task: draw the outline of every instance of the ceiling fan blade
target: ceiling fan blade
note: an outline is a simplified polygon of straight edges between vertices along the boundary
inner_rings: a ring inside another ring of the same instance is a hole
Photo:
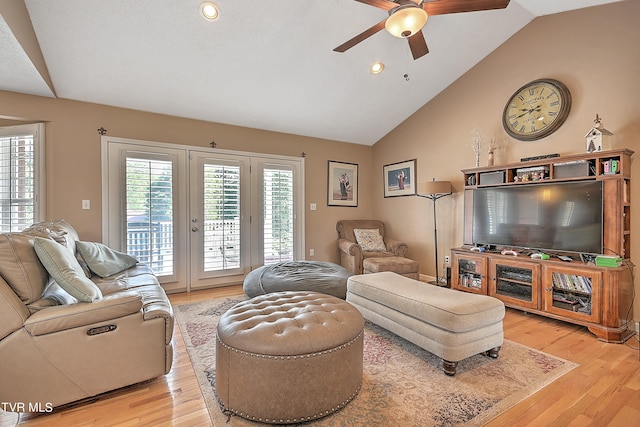
[[[385,26],[386,19],[382,21],[354,37],[341,45],[332,50],[336,52],[344,52],[359,43],[383,29]]]
[[[414,61],[430,52],[429,51],[422,31],[419,31],[412,36],[408,38],[409,45],[414,59]]]
[[[472,1],[466,0],[437,0],[435,1],[426,1],[421,5],[428,15],[436,15],[476,11],[500,9],[506,8],[511,0],[476,0]]]
[[[388,11],[399,6],[399,4],[391,1],[385,0],[356,0],[356,1],[386,10]]]

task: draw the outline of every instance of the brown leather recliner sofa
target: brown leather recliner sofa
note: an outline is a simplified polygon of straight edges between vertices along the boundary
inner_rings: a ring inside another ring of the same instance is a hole
[[[0,402],[10,403],[19,411],[29,412],[29,408],[51,408],[160,376],[169,372],[172,364],[173,311],[167,296],[149,267],[138,264],[111,276],[103,278],[92,274],[85,267],[86,275],[99,289],[102,296],[91,302],[80,302],[53,280],[41,262],[34,248],[34,242],[39,238],[51,239],[65,246],[75,258],[78,235],[71,225],[62,220],[36,224],[22,232],[0,234]]]

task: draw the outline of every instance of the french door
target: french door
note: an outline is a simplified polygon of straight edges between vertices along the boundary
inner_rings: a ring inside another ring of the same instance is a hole
[[[190,203],[191,281],[191,288],[196,288],[241,281],[250,268],[250,185],[250,157],[227,155],[214,155],[202,152],[195,152],[191,154],[190,167],[191,175],[190,182],[191,190]]]
[[[296,205],[295,191],[296,183],[296,176],[299,172],[296,163],[274,159],[257,157],[252,159],[252,190],[254,188],[252,206],[252,217],[262,219],[253,223],[252,235],[261,236],[261,241],[257,241],[252,253],[253,267],[296,259],[296,224],[298,216],[302,216],[302,205]]]
[[[103,195],[103,240],[107,245],[130,254],[153,267],[166,290],[177,291],[241,283],[246,273],[258,266],[283,260],[304,258],[303,159],[283,157],[271,157],[219,150],[212,151],[166,144],[103,137]]]

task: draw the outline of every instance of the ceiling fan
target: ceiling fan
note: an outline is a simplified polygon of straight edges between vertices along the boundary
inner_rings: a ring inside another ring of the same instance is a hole
[[[355,0],[388,11],[389,17],[361,33],[334,49],[337,52],[344,52],[373,35],[384,28],[393,36],[407,39],[414,59],[415,60],[425,55],[429,52],[426,42],[421,30],[426,23],[429,16],[433,15],[457,13],[506,8],[510,0]]]

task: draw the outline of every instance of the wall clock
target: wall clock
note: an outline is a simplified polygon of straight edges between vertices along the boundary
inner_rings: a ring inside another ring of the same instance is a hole
[[[552,79],[538,79],[525,84],[514,93],[508,101],[503,111],[502,120],[504,129],[511,137],[523,141],[531,141],[543,138],[556,131],[564,122],[567,118],[571,107],[571,96],[567,87],[559,81]]]

